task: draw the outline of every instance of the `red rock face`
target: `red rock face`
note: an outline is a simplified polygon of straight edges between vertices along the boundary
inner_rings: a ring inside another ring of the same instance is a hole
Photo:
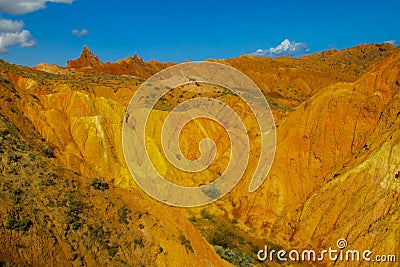
[[[75,69],[87,73],[87,72],[103,74],[122,75],[130,75],[139,77],[143,78],[147,78],[161,70],[167,67],[172,65],[172,63],[160,63],[156,61],[144,62],[142,58],[139,58],[137,54],[132,57],[127,57],[123,59],[113,63],[108,62],[104,63],[99,60],[98,56],[96,56],[89,50],[87,46],[84,47],[79,58],[75,60],[68,60],[66,68],[69,69]]]
[[[69,60],[67,63],[67,68],[74,68],[79,70],[87,68],[96,68],[104,66],[104,62],[103,64],[99,59],[98,56],[94,56],[93,52],[90,51],[87,46],[84,46],[80,56],[78,59],[74,60]]]

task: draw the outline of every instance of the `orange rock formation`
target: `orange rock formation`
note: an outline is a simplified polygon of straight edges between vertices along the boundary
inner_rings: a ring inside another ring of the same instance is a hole
[[[234,190],[220,200],[208,206],[194,209],[179,209],[156,202],[140,190],[130,177],[122,155],[121,129],[125,109],[130,99],[144,79],[173,63],[144,62],[136,56],[113,63],[103,63],[85,46],[79,59],[69,61],[66,68],[42,65],[34,69],[0,62],[0,113],[1,145],[0,180],[1,192],[0,218],[4,227],[0,229],[0,261],[33,265],[98,264],[102,265],[219,266],[230,264],[218,256],[211,245],[223,245],[225,249],[240,249],[256,263],[254,251],[268,244],[289,250],[294,248],[320,250],[336,246],[336,239],[346,238],[351,249],[369,249],[375,254],[393,254],[400,258],[399,242],[400,150],[400,48],[387,44],[377,45],[363,45],[341,51],[329,51],[299,58],[261,58],[246,56],[219,61],[241,70],[256,82],[268,100],[275,115],[277,127],[277,150],[273,166],[263,186],[252,194],[247,191],[256,159],[255,153],[242,180]],[[198,138],[190,134],[190,125],[182,137],[182,149],[193,158],[198,154]],[[218,139],[220,150],[228,149],[228,141],[216,126],[204,122],[202,133]],[[165,98],[170,106],[193,96],[194,88],[183,88]],[[226,162],[222,162],[196,181],[204,182],[214,178]],[[162,105],[153,113],[156,118],[163,118],[168,109]],[[229,104],[235,104],[234,96],[216,95]],[[154,139],[152,149],[161,150],[159,140]],[[169,179],[174,180],[174,171],[168,168]],[[245,111],[243,117],[251,123],[252,118]],[[322,266],[332,266],[334,262],[325,261]],[[93,178],[102,178],[109,188],[100,182]],[[250,141],[256,140],[255,134]]]

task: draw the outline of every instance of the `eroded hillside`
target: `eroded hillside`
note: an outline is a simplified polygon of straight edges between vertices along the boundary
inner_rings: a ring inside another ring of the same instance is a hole
[[[1,61],[1,147],[0,178],[1,186],[1,237],[0,262],[36,266],[92,266],[96,265],[129,266],[160,266],[181,265],[216,266],[228,264],[221,260],[205,239],[182,214],[181,210],[159,204],[126,183],[124,189],[114,184],[127,179],[117,158],[121,153],[113,145],[120,142],[119,130],[125,97],[118,94],[118,84],[124,84],[123,78],[90,75],[69,77],[52,75],[22,67],[16,67]],[[127,78],[131,87],[141,81],[135,78]],[[91,80],[96,86],[96,95],[92,92]],[[106,81],[114,84],[109,88]]]
[[[255,81],[269,101],[277,123],[277,149],[273,166],[262,187],[253,193],[247,191],[257,160],[257,145],[252,146],[253,154],[243,179],[233,191],[212,205],[193,209],[178,209],[156,202],[138,188],[127,169],[122,152],[121,130],[125,111],[130,99],[146,77],[169,65],[146,63],[136,57],[115,63],[103,63],[85,48],[78,61],[70,61],[68,68],[44,65],[37,67],[47,72],[1,62],[2,166],[2,220],[1,241],[6,249],[1,250],[1,261],[30,264],[108,264],[158,266],[219,266],[229,263],[219,258],[218,254],[236,264],[248,265],[257,263],[255,252],[267,244],[274,248],[323,249],[335,245],[338,238],[346,238],[351,248],[368,249],[377,254],[390,253],[400,255],[398,218],[400,158],[400,101],[400,55],[398,47],[386,44],[361,46],[341,51],[329,51],[297,59],[287,58],[270,59],[245,56],[220,62],[230,65],[242,71]],[[154,112],[154,121],[149,125],[155,130],[173,105],[201,94],[217,98],[241,109],[236,98],[218,89],[205,93],[195,86],[179,89],[167,96]],[[200,136],[217,139],[220,151],[229,150],[228,141],[220,129],[204,121],[200,126],[189,126],[181,136],[182,148],[189,157],[196,158]],[[227,162],[223,160],[196,180],[199,184],[217,178]],[[163,150],[159,138],[150,139],[155,154]],[[172,168],[164,168],[169,179],[179,183],[179,178]],[[243,110],[240,116],[251,126],[254,118]],[[250,141],[257,143],[257,135],[249,131]],[[322,262],[327,267],[335,262]],[[228,253],[239,255],[240,260]]]

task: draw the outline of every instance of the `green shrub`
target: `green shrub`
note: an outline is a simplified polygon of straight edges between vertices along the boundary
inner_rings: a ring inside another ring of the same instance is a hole
[[[189,216],[189,221],[192,222],[196,222],[197,220],[197,219],[194,215],[190,217]]]
[[[127,206],[125,205],[123,205],[118,211],[118,221],[123,224],[129,224],[128,219],[127,221],[128,217],[128,214],[129,210]]]
[[[16,220],[14,216],[10,216],[7,220],[6,225],[6,229],[13,230],[21,231],[25,232],[28,231],[32,224],[32,221],[28,218],[24,218],[19,222]]]
[[[28,218],[23,218],[19,224],[18,229],[19,230],[25,232],[29,229],[32,224],[32,221]]]
[[[253,259],[247,254],[235,248],[233,249],[229,248],[225,248],[221,246],[217,245],[214,245],[214,249],[221,258],[237,266],[242,267],[248,267],[252,265],[253,263]]]
[[[7,219],[6,226],[5,225],[6,229],[15,229],[18,224],[17,220],[12,216],[11,216]]]
[[[18,189],[13,190],[12,194],[13,196],[13,200],[14,204],[19,204],[21,200],[21,196],[23,192],[22,190],[18,188]]]
[[[144,243],[142,237],[138,237],[140,238],[135,238],[134,241],[134,246],[136,250],[136,246],[140,246],[138,247],[142,248],[144,247]]]
[[[71,224],[69,224],[72,230],[77,230],[81,227],[82,223],[80,220],[76,220],[71,222],[69,223]]]
[[[67,223],[72,230],[78,230],[82,225],[82,220],[80,219],[80,215],[82,212],[83,207],[83,203],[78,200],[74,199],[70,199],[68,207],[66,214],[67,218]]]
[[[104,191],[108,189],[109,189],[109,187],[108,183],[103,180],[104,179],[97,178],[93,178],[90,185],[95,189],[97,190]]]
[[[102,247],[107,249],[108,247],[109,242],[108,238],[110,238],[111,234],[111,233],[106,227],[106,230],[103,229],[103,226],[99,225],[95,226],[96,227],[89,226],[90,234],[90,238],[92,239],[102,246]]]
[[[187,251],[190,251],[188,252],[194,253],[194,251],[189,240],[187,239],[186,238],[184,234],[182,233],[180,233],[180,239],[181,245],[184,245]]]
[[[43,147],[43,151],[46,157],[51,158],[55,158],[55,156],[52,148],[48,145],[47,145]]]
[[[107,251],[110,257],[114,257],[118,252],[119,250],[119,246],[118,244],[114,244],[110,246],[107,246]]]
[[[221,226],[215,228],[215,230],[211,233],[209,237],[209,241],[211,244],[220,246],[225,248],[234,246],[233,245],[233,243],[235,239],[233,232],[230,231],[225,225],[221,225]]]
[[[206,209],[202,209],[201,212],[201,214],[202,218],[206,219],[212,222],[215,222],[215,218],[209,213],[208,212]]]

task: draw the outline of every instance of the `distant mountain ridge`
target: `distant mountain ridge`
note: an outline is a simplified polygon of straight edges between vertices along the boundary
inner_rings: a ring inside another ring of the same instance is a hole
[[[127,57],[123,59],[113,63],[108,62],[104,63],[100,61],[98,56],[96,56],[89,50],[87,46],[84,46],[82,50],[81,54],[78,59],[72,60],[68,60],[66,68],[69,69],[74,69],[82,72],[91,73],[107,74],[118,75],[131,75],[144,78],[147,78],[161,70],[167,67],[172,65],[172,63],[160,63],[154,60],[145,63],[141,57],[140,59],[136,53],[133,57]]]
[[[285,110],[295,108],[319,90],[331,84],[342,82],[354,82],[372,66],[387,57],[400,51],[400,47],[387,43],[381,44],[363,44],[343,50],[329,50],[297,58],[288,57],[268,58],[244,55],[236,58],[221,60],[208,59],[230,65],[249,76],[263,92],[272,105]],[[146,79],[163,69],[176,64],[171,62],[161,63],[154,60],[146,62],[136,54],[132,57],[128,56],[115,62],[103,62],[85,45],[80,56],[74,60],[68,60],[65,68],[54,65],[42,64],[34,68],[53,73],[72,73],[76,72],[121,75],[130,75]]]

